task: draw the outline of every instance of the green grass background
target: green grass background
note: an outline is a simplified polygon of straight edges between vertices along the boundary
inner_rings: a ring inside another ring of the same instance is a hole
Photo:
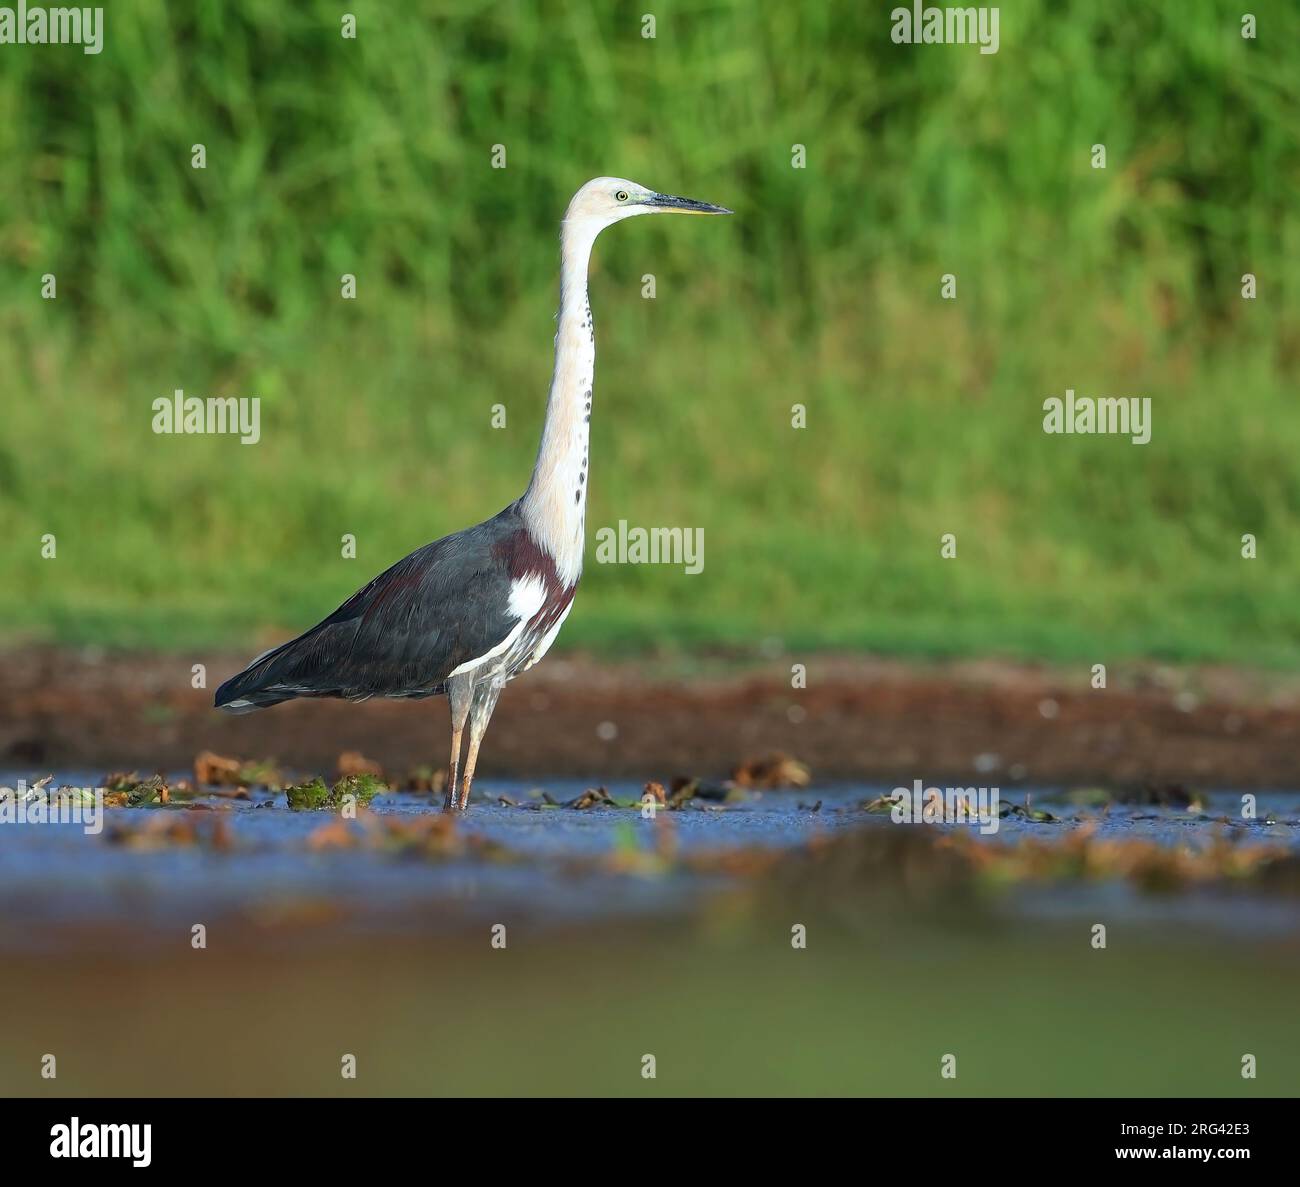
[[[592,284],[598,351],[587,575],[563,642],[606,648],[752,646],[759,640],[923,654],[985,652],[1096,660],[1138,655],[1291,665],[1300,660],[1300,411],[1300,281],[1300,13],[1284,2],[1253,3],[1259,38],[1242,40],[1240,5],[1176,0],[1021,0],[1001,6],[1001,51],[892,45],[888,4],[669,0],[649,5],[535,1],[423,3],[111,0],[101,56],[70,47],[0,46],[0,542],[0,625],[7,636],[184,646],[307,627],[382,568],[424,542],[492,514],[523,490],[535,451],[551,362],[559,218],[573,189],[604,172],[734,207],[733,220],[639,219],[611,230],[598,243]],[[1152,443],[1043,434],[1041,403],[1065,390],[1153,399]],[[180,386],[189,394],[261,397],[263,441],[153,435],[150,402]],[[705,571],[594,564],[593,530],[617,522],[704,528]],[[339,37],[341,10],[357,14],[358,39]],[[339,299],[342,273],[358,276],[358,300]],[[942,274],[958,276],[958,300],[940,300]],[[1259,275],[1259,299],[1240,299],[1246,271]],[[957,560],[939,558],[944,532],[958,536]],[[44,273],[58,276],[57,300],[39,298]],[[339,556],[343,532],[357,535],[357,560]],[[1258,560],[1241,559],[1244,532],[1258,536]],[[790,428],[793,403],[807,405],[808,428]],[[1108,168],[1090,168],[1092,144],[1106,144]],[[207,170],[190,168],[192,144],[206,145]],[[40,557],[45,532],[58,537],[57,560]],[[642,274],[657,276],[657,299],[641,298]],[[656,39],[641,37],[644,9],[656,15]],[[491,168],[492,145],[506,145],[508,168]],[[806,145],[807,169],[791,168],[793,144]]]

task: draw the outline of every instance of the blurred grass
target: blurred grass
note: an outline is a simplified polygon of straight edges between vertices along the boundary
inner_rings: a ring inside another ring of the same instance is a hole
[[[590,523],[703,526],[705,571],[589,564],[564,642],[609,647],[785,642],[928,654],[991,651],[1056,658],[1148,655],[1294,665],[1300,658],[1300,562],[1293,549],[1300,503],[1296,265],[1300,260],[1299,13],[1284,3],[1254,4],[1260,38],[1245,42],[1229,4],[1026,1],[1002,8],[1001,51],[892,45],[887,6],[679,2],[656,5],[657,39],[642,39],[640,11],[580,2],[357,4],[358,40],[340,38],[338,5],[127,2],[107,9],[104,53],[91,58],[70,47],[9,47],[0,86],[0,348],[8,426],[0,442],[0,531],[8,573],[0,603],[7,634],[178,646],[246,639],[258,626],[303,629],[410,548],[493,513],[521,492],[533,458],[549,374],[559,215],[583,180],[607,172],[735,207],[735,220],[638,220],[601,238],[592,282],[599,346]],[[1152,443],[1043,435],[1041,402],[1070,386],[1080,394],[1152,397]],[[189,394],[261,397],[262,442],[152,434],[150,402],[180,386]],[[1239,298],[1245,271],[1260,275],[1259,300]],[[939,559],[942,533],[958,535],[958,560]],[[1240,559],[1242,533],[1259,537],[1259,560]],[[342,273],[358,276],[358,300],[339,299]],[[938,298],[945,272],[958,276],[958,300]],[[39,299],[45,272],[58,275],[58,300]],[[808,429],[789,428],[794,402],[808,405]],[[358,536],[357,561],[340,558],[342,533]],[[58,536],[58,560],[40,558],[44,532]],[[790,168],[792,144],[807,145],[808,169]],[[642,274],[657,276],[657,300],[641,300]],[[1088,166],[1096,142],[1109,151],[1105,172]],[[191,145],[202,142],[209,167],[190,169]],[[509,411],[505,430],[490,427],[494,403]],[[499,142],[509,168],[489,167]]]

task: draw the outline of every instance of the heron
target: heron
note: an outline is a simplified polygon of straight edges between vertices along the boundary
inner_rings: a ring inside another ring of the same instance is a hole
[[[361,701],[375,697],[417,700],[445,694],[450,708],[451,743],[444,811],[467,810],[482,740],[504,684],[534,666],[549,650],[571,610],[583,565],[590,426],[594,385],[595,333],[588,293],[589,260],[595,240],[603,229],[632,216],[658,214],[731,215],[725,207],[662,193],[621,178],[599,177],[585,183],[571,199],[562,222],[560,294],[552,378],[535,466],[525,493],[492,518],[423,546],[389,567],[307,632],[259,656],[216,690],[215,707],[234,713],[249,712],[301,697]],[[465,730],[469,731],[462,772],[461,753]]]

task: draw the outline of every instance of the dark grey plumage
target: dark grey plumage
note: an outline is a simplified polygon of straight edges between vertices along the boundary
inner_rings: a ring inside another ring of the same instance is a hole
[[[582,567],[595,342],[587,285],[588,262],[596,237],[606,227],[635,215],[658,213],[725,214],[726,208],[663,194],[622,178],[601,177],[584,184],[569,203],[561,229],[561,279],[554,366],[541,439],[531,481],[520,500],[489,521],[421,548],[387,570],[304,635],[260,657],[216,691],[216,706],[238,713],[300,697],[425,697],[445,692],[450,704],[451,749],[444,809],[466,809],[482,739],[503,686],[546,654],[571,608]],[[459,764],[465,730],[469,730],[462,778]]]
[[[380,574],[309,631],[261,656],[217,689],[214,704],[231,712],[247,712],[298,697],[336,697],[357,700],[375,696],[421,698],[443,693],[448,675],[465,662],[483,655],[502,642],[518,621],[507,613],[511,583],[527,568],[535,572],[542,558],[533,544],[515,503],[485,522],[443,538],[416,550]]]

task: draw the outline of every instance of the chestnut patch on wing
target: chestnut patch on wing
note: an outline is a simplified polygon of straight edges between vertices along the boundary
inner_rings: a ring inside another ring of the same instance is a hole
[[[565,586],[559,577],[554,560],[537,542],[527,530],[522,528],[503,539],[494,548],[494,555],[506,568],[512,581],[532,576],[542,579],[545,593],[542,605],[530,621],[530,629],[543,632],[551,627],[574,597],[576,586]]]

